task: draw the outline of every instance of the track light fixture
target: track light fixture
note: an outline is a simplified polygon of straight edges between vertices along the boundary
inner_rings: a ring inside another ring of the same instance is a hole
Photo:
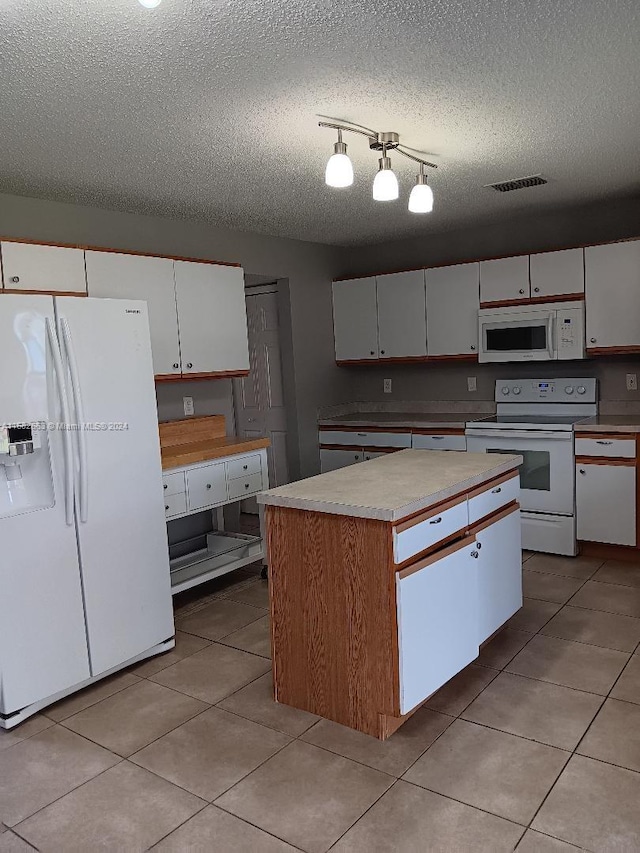
[[[388,151],[393,150],[419,164],[419,173],[409,198],[408,207],[409,211],[415,213],[430,213],[433,209],[433,191],[427,183],[425,167],[436,169],[437,165],[413,154],[400,145],[399,134],[392,132],[377,132],[365,127],[343,123],[336,120],[318,122],[320,127],[330,128],[338,131],[338,140],[334,145],[334,152],[327,164],[325,174],[325,182],[332,187],[347,187],[353,184],[353,166],[347,154],[347,146],[342,140],[342,133],[345,131],[367,136],[370,149],[383,152],[379,162],[379,169],[374,178],[372,192],[374,201],[390,201],[397,200],[399,196],[398,180],[392,168]]]

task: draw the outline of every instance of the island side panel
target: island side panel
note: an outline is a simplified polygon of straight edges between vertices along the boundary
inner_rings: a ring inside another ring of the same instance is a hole
[[[398,643],[391,526],[388,522],[269,506],[266,514],[269,563],[273,668],[276,700],[349,726],[377,737],[380,731],[380,715],[397,715],[399,706]]]

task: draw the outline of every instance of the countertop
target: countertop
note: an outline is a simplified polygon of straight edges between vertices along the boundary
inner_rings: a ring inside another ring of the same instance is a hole
[[[319,419],[318,426],[330,426],[338,428],[342,426],[364,427],[369,426],[414,429],[445,428],[464,429],[467,422],[482,420],[492,416],[491,414],[455,412],[427,413],[385,412],[359,412]]]
[[[593,432],[630,433],[636,432],[640,433],[640,415],[627,414],[625,415],[599,415],[581,422],[575,425],[575,430],[576,434]]]
[[[226,436],[165,447],[161,447],[162,469],[166,470],[251,451],[268,447],[270,443],[269,439],[265,438],[247,439],[234,436]]]
[[[522,457],[516,455],[434,451],[407,449],[372,460],[343,468],[264,492],[257,496],[258,502],[262,504],[394,522],[429,508],[456,495],[472,489],[517,467],[522,461]]]

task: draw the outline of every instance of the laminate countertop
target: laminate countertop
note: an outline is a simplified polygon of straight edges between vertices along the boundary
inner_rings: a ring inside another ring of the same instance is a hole
[[[575,430],[576,434],[585,433],[640,433],[640,415],[627,414],[625,415],[599,415],[581,422],[575,425]]]
[[[359,412],[319,419],[318,424],[323,427],[331,426],[339,429],[341,426],[352,427],[382,427],[412,429],[457,429],[464,430],[467,422],[482,420],[493,416],[486,413],[443,412],[437,413],[368,412]]]
[[[456,495],[462,494],[492,479],[517,468],[522,462],[522,456],[512,455],[405,449],[398,452],[316,476],[261,493],[256,497],[261,504],[394,522],[434,506]]]
[[[226,436],[165,447],[161,447],[162,469],[166,470],[199,463],[269,447],[270,443],[269,439],[265,438],[247,439],[234,436]]]

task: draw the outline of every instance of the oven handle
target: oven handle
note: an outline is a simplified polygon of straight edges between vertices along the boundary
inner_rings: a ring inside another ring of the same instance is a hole
[[[555,354],[553,342],[553,331],[555,315],[552,313],[550,313],[547,320],[547,346],[549,358],[552,359],[555,357]]]
[[[469,429],[466,433],[466,437],[478,437],[498,439],[527,439],[531,440],[546,439],[562,441],[571,441],[574,434],[570,431],[519,430],[515,429],[511,430],[477,429]]]

